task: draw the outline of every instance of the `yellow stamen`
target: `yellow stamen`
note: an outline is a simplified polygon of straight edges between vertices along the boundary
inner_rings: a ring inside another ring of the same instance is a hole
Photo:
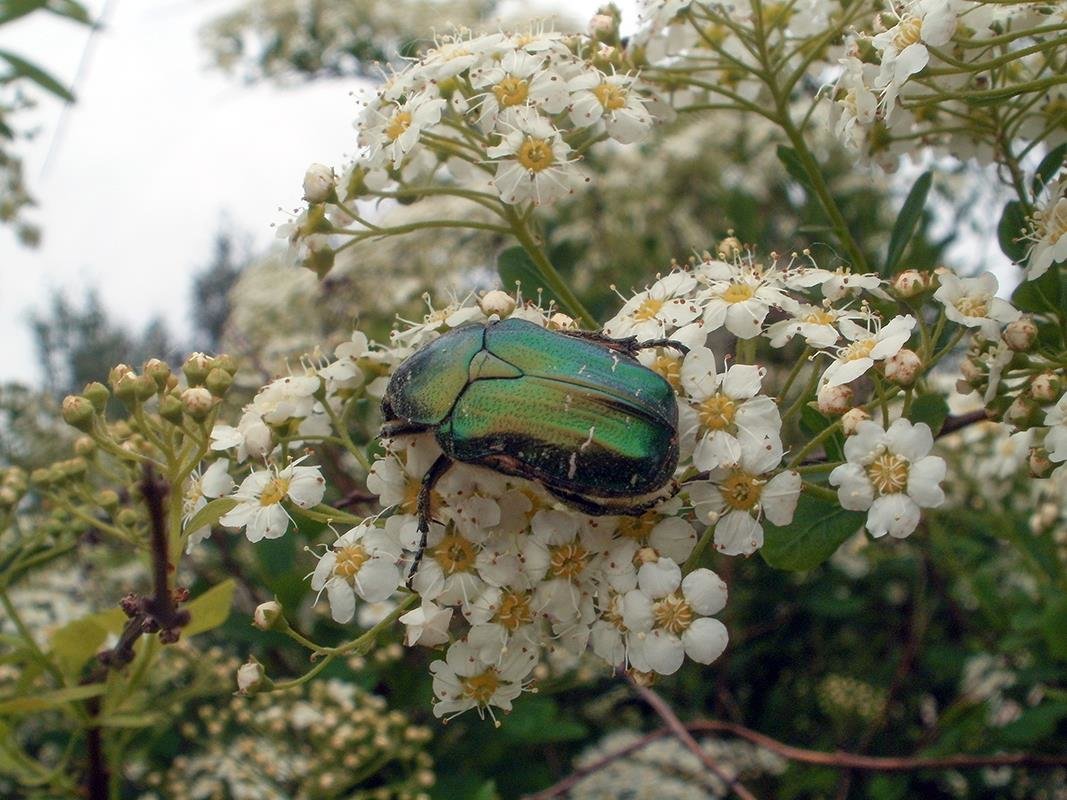
[[[696,616],[692,609],[682,596],[676,592],[657,601],[653,605],[653,615],[655,626],[675,635],[680,635],[691,625]]]
[[[334,573],[343,577],[351,577],[358,573],[365,562],[370,559],[370,555],[362,545],[356,544],[342,548],[336,554],[336,560],[334,568]]]
[[[877,342],[874,338],[868,338],[855,341],[843,349],[839,353],[839,359],[843,361],[851,361],[869,357]]]
[[[390,141],[394,141],[404,134],[410,126],[412,122],[412,115],[406,111],[398,111],[391,118],[385,129],[385,135]]]
[[[732,425],[736,412],[736,404],[732,399],[721,393],[717,393],[701,402],[697,410],[698,417],[703,427],[708,430],[726,430]]]
[[[909,463],[907,459],[890,452],[885,452],[876,458],[866,469],[869,479],[881,495],[900,493],[906,489],[909,471]]]
[[[627,91],[620,85],[603,82],[592,90],[597,99],[603,108],[607,111],[613,111],[626,107]]]
[[[893,44],[898,51],[902,51],[910,45],[920,42],[921,38],[922,20],[918,17],[910,14],[903,17],[897,27],[897,32],[893,38]]]
[[[723,483],[720,487],[724,502],[731,508],[739,510],[749,510],[756,506],[759,501],[762,489],[762,482],[754,476],[742,471],[738,470],[732,473]]]
[[[811,324],[824,325],[834,324],[837,315],[827,310],[817,310],[806,314],[799,318],[800,322]]]
[[[501,683],[499,676],[495,668],[490,667],[480,674],[467,677],[460,677],[459,681],[463,688],[464,695],[472,699],[480,705],[487,705],[493,695],[499,687]]]
[[[590,554],[581,544],[573,543],[550,548],[550,559],[549,574],[556,578],[572,579],[578,576],[583,572]]]
[[[279,503],[284,498],[288,491],[289,485],[289,480],[281,477],[276,477],[269,482],[262,492],[260,498],[260,505],[265,507]]]
[[[521,626],[533,621],[534,615],[530,605],[530,598],[528,594],[512,591],[506,591],[501,597],[499,607],[493,619],[510,631],[514,631]]]
[[[745,283],[736,283],[732,282],[724,292],[720,296],[725,302],[733,304],[743,302],[752,298],[755,292],[751,286]]]
[[[681,358],[661,351],[656,357],[652,365],[652,369],[664,378],[676,391],[680,391],[681,387],[680,377],[682,362]]]
[[[509,75],[491,88],[498,102],[501,107],[509,107],[521,104],[526,101],[528,94],[528,84],[526,80]]]
[[[649,321],[655,318],[665,304],[664,300],[651,297],[646,297],[640,304],[634,312],[634,320],[640,322]]]
[[[471,541],[456,533],[451,533],[443,538],[433,549],[433,557],[441,567],[446,576],[461,572],[469,572],[474,566],[477,553],[475,546]]]
[[[551,167],[555,160],[551,145],[547,140],[528,136],[521,145],[517,155],[517,160],[523,167],[532,172],[539,172]]]

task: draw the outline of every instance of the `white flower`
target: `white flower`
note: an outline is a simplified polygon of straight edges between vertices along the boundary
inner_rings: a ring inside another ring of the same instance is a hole
[[[863,145],[866,131],[876,120],[878,102],[876,96],[869,88],[874,82],[874,65],[865,64],[855,57],[846,57],[839,60],[844,69],[836,84],[838,98],[831,113],[835,115],[834,134],[848,146],[858,149]]]
[[[962,278],[947,272],[940,276],[940,286],[933,295],[944,305],[948,319],[967,327],[978,327],[985,338],[994,341],[999,338],[1002,326],[1019,318],[1022,314],[1008,302],[996,297],[998,285],[996,277],[988,272],[973,278]]]
[[[829,475],[830,484],[838,487],[838,497],[843,508],[850,510],[868,510],[867,529],[875,538],[888,534],[899,538],[908,537],[918,525],[921,507],[936,507],[943,503],[945,496],[939,485],[946,473],[946,464],[940,457],[928,455],[933,445],[933,438],[929,427],[923,423],[914,424],[902,418],[893,422],[887,431],[873,421],[860,422],[855,435],[846,440],[844,450],[847,462],[835,468]]]
[[[321,381],[316,373],[288,376],[273,381],[258,392],[249,408],[259,415],[264,423],[271,424],[280,424],[293,419],[305,419],[312,414],[316,401],[313,395],[320,389]]]
[[[234,488],[234,482],[228,472],[229,462],[225,459],[219,459],[211,464],[203,474],[195,469],[187,482],[183,496],[182,521],[183,526],[187,525],[194,516],[207,505],[207,498],[217,498],[229,493]],[[191,553],[194,547],[211,534],[211,526],[204,526],[194,531],[183,531],[187,537],[186,552]]]
[[[414,436],[407,441],[403,457],[389,450],[384,457],[374,462],[367,478],[367,490],[378,496],[380,505],[384,508],[396,507],[398,511],[387,519],[387,525],[397,531],[400,541],[405,548],[414,549],[419,539],[417,500],[423,476],[440,454],[440,449],[433,436]]]
[[[784,526],[792,521],[801,488],[801,476],[793,470],[781,472],[768,480],[763,476],[778,465],[782,454],[773,455],[757,449],[746,448],[742,452],[740,463],[731,467],[712,470],[707,481],[700,481],[688,484],[688,493],[699,518],[715,526],[714,543],[717,550],[726,555],[750,555],[762,546],[765,534],[760,519],[764,516],[775,525]]]
[[[820,380],[823,386],[836,386],[851,382],[865,373],[879,360],[883,360],[899,352],[911,336],[916,320],[910,314],[902,317],[895,317],[883,328],[873,316],[868,322],[875,330],[863,327],[848,319],[841,320],[840,330],[851,343],[837,349],[835,360],[826,370]]]
[[[760,334],[762,324],[772,306],[789,310],[795,305],[795,301],[783,292],[778,284],[780,277],[774,269],[765,270],[749,264],[731,264],[718,260],[701,263],[697,277],[709,286],[697,299],[705,307],[704,322],[709,332],[724,326],[731,333],[740,338],[752,338]]]
[[[862,317],[862,313],[836,309],[827,303],[822,306],[800,304],[791,313],[790,318],[774,323],[768,327],[766,334],[772,347],[782,347],[796,335],[802,336],[808,346],[821,349],[831,347],[841,337],[836,325],[841,319],[858,319]]]
[[[533,593],[523,587],[490,587],[466,608],[466,616],[471,626],[466,640],[478,650],[480,658],[488,663],[498,663],[506,654],[513,638],[517,637],[524,642],[534,642],[538,639],[537,622],[540,618],[534,608]]]
[[[699,470],[706,470],[737,463],[745,450],[760,450],[777,463],[783,453],[780,436],[781,419],[777,404],[770,398],[759,394],[765,369],[754,365],[734,364],[721,374],[716,372],[716,359],[711,350],[701,347],[690,351],[682,365],[681,382],[697,420],[700,437],[693,452],[693,463]],[[683,436],[690,436],[692,431],[683,431]]]
[[[899,89],[910,77],[926,67],[930,58],[928,46],[940,47],[950,41],[955,30],[957,22],[955,3],[951,0],[917,0],[902,12],[896,25],[872,38],[872,44],[881,54],[881,67],[875,83],[883,92],[887,116],[891,113]]]
[[[272,450],[272,434],[270,428],[263,422],[262,417],[248,405],[242,415],[237,427],[218,424],[214,426],[210,435],[212,451],[218,451],[237,448],[236,456],[239,463],[244,461],[250,456],[261,459]]]
[[[634,79],[626,75],[608,75],[593,69],[571,79],[567,84],[567,89],[572,93],[570,116],[575,125],[586,127],[594,125],[600,120],[604,121],[608,135],[623,145],[641,141],[650,131],[653,120],[645,106],[644,100],[634,89]]]
[[[722,654],[728,641],[728,633],[720,621],[709,617],[725,608],[727,596],[726,586],[715,573],[705,568],[695,570],[682,579],[680,569],[669,559],[660,559],[662,566],[657,569],[653,587],[642,586],[627,593],[623,600],[623,621],[629,632],[627,654],[631,667],[641,671],[654,671],[660,674],[672,674],[682,665],[685,655],[700,664],[710,664]]]
[[[325,492],[325,482],[318,468],[297,466],[304,459],[298,459],[281,471],[257,470],[244,479],[233,498],[238,501],[236,506],[220,518],[219,523],[230,527],[245,528],[246,537],[252,542],[281,537],[286,531],[290,521],[290,516],[281,503],[287,497],[300,508],[310,508],[320,503]]]
[[[1067,261],[1067,195],[1067,179],[1061,179],[1050,190],[1050,199],[1031,219],[1032,230],[1030,238],[1033,242],[1028,254],[1027,280],[1033,280],[1039,278],[1055,263]]]
[[[449,638],[448,628],[453,614],[453,608],[443,608],[429,601],[423,600],[422,604],[399,617],[399,621],[406,627],[405,644],[410,647],[419,644],[431,647],[448,642]]]
[[[521,546],[521,556],[524,570],[531,581],[537,584],[535,592],[535,610],[557,619],[573,620],[579,616],[583,602],[595,593],[598,583],[603,577],[602,565],[611,543],[611,533],[602,527],[586,524],[573,512],[543,510],[535,514],[531,522],[532,534],[524,537]]]
[[[809,288],[816,285],[820,286],[824,299],[835,302],[851,294],[857,294],[862,291],[866,291],[881,299],[890,300],[889,295],[881,288],[884,282],[877,274],[866,274],[854,273],[845,267],[832,271],[816,268],[791,270],[785,283],[791,288]]]
[[[478,560],[481,550],[479,544],[464,536],[453,527],[431,523],[427,538],[427,546],[417,572],[412,581],[412,586],[424,599],[436,601],[445,605],[452,605],[471,600],[481,594],[487,586],[478,569]]]
[[[312,576],[311,587],[318,592],[326,590],[334,620],[343,623],[350,621],[355,614],[355,599],[357,595],[369,603],[381,602],[393,593],[401,582],[401,572],[398,564],[402,551],[399,542],[385,531],[372,525],[362,524],[341,535],[321,557]]]
[[[672,516],[663,517],[661,510],[655,510],[638,517],[620,517],[615,533],[621,542],[633,542],[637,548],[652,548],[658,555],[668,557],[679,563],[684,562],[690,555],[697,542],[697,535],[691,523],[682,517]]]
[[[1050,428],[1044,442],[1044,446],[1048,453],[1049,459],[1054,462],[1060,462],[1067,461],[1067,393],[1065,393],[1053,407],[1048,410],[1044,421]]]
[[[507,204],[521,204],[529,201],[537,205],[552,203],[572,192],[578,180],[576,169],[569,157],[571,149],[548,120],[531,110],[522,108],[508,114],[506,119],[502,118],[499,124],[508,130],[499,144],[488,148],[486,152],[491,159],[497,159],[498,166],[493,182],[501,199]]]
[[[617,338],[635,336],[639,342],[665,338],[675,329],[693,321],[701,314],[701,308],[694,301],[692,295],[697,286],[697,281],[689,272],[674,271],[654,283],[645,290],[637,293],[627,301],[614,318],[605,324],[603,330],[606,335]]]
[[[467,642],[459,641],[450,646],[444,660],[436,660],[429,666],[433,677],[433,688],[437,701],[433,709],[436,717],[449,719],[469,709],[477,709],[480,717],[487,713],[493,717],[491,705],[510,712],[514,700],[521,694],[525,680],[537,663],[538,651],[529,645],[511,648],[501,663],[487,663],[479,657],[476,649]]]
[[[513,50],[504,54],[502,58],[485,66],[471,70],[470,77],[472,87],[483,92],[470,100],[471,110],[478,113],[477,122],[486,132],[496,124],[499,114],[509,108],[531,106],[539,108],[550,115],[558,114],[566,108],[568,97],[566,82],[549,64],[544,57],[534,55],[522,50]]]
[[[405,156],[417,143],[422,132],[434,126],[439,122],[447,101],[437,95],[435,88],[414,93],[402,102],[375,102],[368,106],[359,123],[359,143],[369,148],[367,163],[372,166],[398,166]]]
[[[365,377],[358,363],[360,359],[366,357],[370,352],[369,342],[366,335],[356,329],[349,340],[338,345],[334,352],[336,360],[319,370],[319,375],[325,380],[328,395],[342,388],[348,389],[356,387],[363,383]]]

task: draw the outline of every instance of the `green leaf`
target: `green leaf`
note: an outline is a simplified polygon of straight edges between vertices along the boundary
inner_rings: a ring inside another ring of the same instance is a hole
[[[802,493],[792,523],[782,528],[763,520],[765,539],[760,552],[765,562],[778,569],[794,571],[810,570],[829,558],[841,544],[865,524],[866,512],[848,511],[834,503]]]
[[[183,527],[183,532],[192,532],[204,527],[214,526],[220,518],[234,508],[238,501],[230,497],[223,497],[210,501],[207,505],[194,515],[190,521]]]
[[[473,796],[472,800],[499,800],[500,796],[497,790],[496,785],[494,780],[489,780],[479,788],[477,792]]]
[[[997,235],[1002,252],[1014,262],[1020,262],[1025,258],[1027,250],[1025,242],[1017,240],[1027,225],[1021,202],[1016,200],[1006,204],[998,224]]]
[[[105,684],[100,683],[75,686],[43,693],[39,693],[29,696],[18,697],[0,702],[0,714],[19,714],[47,710],[60,707],[75,702],[103,695],[107,688]]]
[[[99,651],[109,633],[114,634],[121,632],[127,618],[119,608],[93,614],[71,622],[55,631],[51,637],[51,652],[60,669],[64,674],[72,676],[77,675],[83,665]]]
[[[47,4],[48,0],[7,0],[1,4],[3,9],[0,13],[0,25],[6,24],[42,8]]]
[[[922,422],[928,425],[935,436],[939,433],[949,413],[949,407],[941,395],[933,394],[927,394],[915,398],[912,404],[907,418],[914,423]]]
[[[802,432],[811,437],[815,437],[832,424],[831,420],[816,409],[806,404],[801,409],[800,427]],[[843,433],[839,429],[823,442],[825,453],[829,461],[841,461],[845,460],[843,451],[844,439]]]
[[[182,630],[184,636],[190,636],[210,630],[224,623],[229,615],[231,608],[236,584],[231,578],[210,589],[188,604],[187,609],[191,615],[190,623]]]
[[[1063,289],[1061,271],[1057,268],[1050,268],[1046,273],[1035,280],[1030,280],[1020,283],[1013,293],[1011,298],[1012,304],[1023,311],[1038,313],[1050,311],[1057,314],[1062,314]]]
[[[1065,156],[1067,156],[1067,141],[1049,151],[1036,168],[1032,183],[1032,191],[1037,195],[1044,187],[1056,174],[1064,163]]]
[[[890,235],[885,264],[882,269],[882,275],[888,277],[894,274],[922,216],[928,194],[932,184],[932,172],[928,171],[920,175],[913,185],[906,198]]]
[[[514,291],[516,282],[521,284],[524,296],[535,297],[538,291],[541,291],[544,302],[552,300],[559,304],[559,298],[545,284],[537,268],[524,248],[516,246],[504,250],[498,257],[497,268],[504,290],[508,292]]]
[[[508,717],[501,731],[508,738],[528,744],[579,740],[585,737],[588,732],[585,726],[575,721],[560,717],[557,702],[550,697],[530,697],[515,705],[514,709]]]
[[[1042,616],[1041,626],[1042,632],[1049,650],[1053,657],[1059,660],[1067,661],[1067,597],[1059,596],[1048,601]]]
[[[796,150],[785,145],[778,145],[776,152],[777,157],[784,167],[787,173],[797,182],[810,192],[812,192],[812,188],[810,180],[796,151]]]
[[[1023,747],[1048,739],[1054,735],[1060,722],[1067,717],[1067,702],[1059,701],[1044,704],[1024,710],[1019,718],[1001,728],[998,737],[1004,744]]]
[[[14,70],[14,77],[22,77],[32,81],[42,88],[68,102],[75,102],[75,96],[55,78],[37,66],[6,50],[0,50],[0,57],[8,62]]]

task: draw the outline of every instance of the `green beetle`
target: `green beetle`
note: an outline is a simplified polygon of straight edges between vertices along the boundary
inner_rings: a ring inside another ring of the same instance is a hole
[[[663,377],[639,363],[634,355],[646,347],[669,346],[687,353],[685,346],[667,339],[640,343],[633,338],[613,339],[591,332],[554,332],[519,318],[460,326],[424,346],[399,365],[391,377],[383,399],[382,438],[432,431],[443,452],[424,476],[418,499],[419,529],[423,537],[411,571],[416,570],[430,525],[430,498],[433,487],[454,460],[477,465],[540,482],[551,495],[586,514],[640,514],[663,498],[648,496],[669,484],[678,462],[678,410],[673,389]]]

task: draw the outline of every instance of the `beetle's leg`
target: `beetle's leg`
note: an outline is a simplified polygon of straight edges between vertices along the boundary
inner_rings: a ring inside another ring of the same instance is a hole
[[[592,341],[603,345],[612,350],[630,355],[636,354],[642,347],[634,336],[619,338],[612,338],[598,331],[567,330],[559,332],[570,337]]]
[[[420,541],[408,574],[408,582],[414,577],[420,563],[427,544],[427,540],[431,519],[431,499],[434,486],[452,464],[451,458],[442,454],[435,461],[423,477],[417,500],[418,528],[420,535]]]
[[[671,348],[679,351],[683,356],[689,353],[690,348],[678,341],[667,338],[661,338],[638,343],[635,350],[641,350],[659,347],[664,348]]]
[[[430,429],[428,426],[410,422],[405,420],[398,419],[384,422],[378,434],[379,438],[392,438],[398,436],[417,434],[425,432]]]

